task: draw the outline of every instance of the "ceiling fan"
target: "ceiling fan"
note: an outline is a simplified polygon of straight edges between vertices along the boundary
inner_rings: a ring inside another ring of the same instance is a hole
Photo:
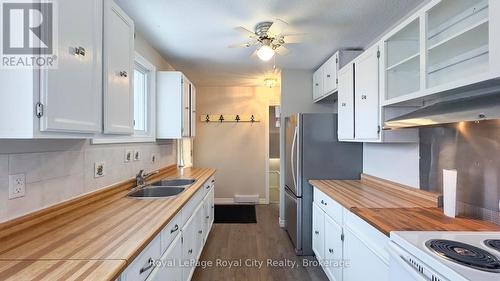
[[[241,26],[234,29],[250,39],[247,43],[229,45],[228,48],[245,48],[257,46],[257,48],[252,55],[252,57],[257,57],[264,61],[268,61],[273,58],[275,54],[282,55],[286,55],[290,53],[289,49],[284,46],[287,44],[294,44],[303,42],[303,34],[284,34],[285,29],[288,24],[282,20],[276,19],[274,22],[268,21],[258,23],[255,27],[255,31],[251,31]]]

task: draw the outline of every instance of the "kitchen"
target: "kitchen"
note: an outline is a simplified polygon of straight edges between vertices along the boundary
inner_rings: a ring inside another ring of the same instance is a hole
[[[309,1],[187,1],[77,0],[18,1],[2,0],[0,85],[3,108],[0,114],[0,280],[346,280],[498,280],[500,276],[500,149],[500,2],[493,0],[397,0]]]

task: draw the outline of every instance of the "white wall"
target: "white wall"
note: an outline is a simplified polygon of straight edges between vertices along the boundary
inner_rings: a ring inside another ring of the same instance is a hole
[[[418,188],[420,187],[419,169],[419,143],[414,144],[364,144],[363,161],[363,172],[375,176],[396,182],[413,187]]]
[[[176,151],[174,142],[156,143],[130,144],[91,145],[89,140],[0,140],[0,223],[23,215],[70,199],[134,177],[141,168],[148,171],[176,163]],[[137,51],[156,66],[158,70],[172,70],[168,62],[139,35],[137,35],[135,41]],[[8,176],[14,174],[26,174],[26,197],[10,200],[8,198]],[[142,155],[142,160],[136,162],[124,163],[125,150],[139,150]],[[106,175],[101,178],[94,178],[94,162],[104,162]],[[155,164],[150,161],[152,152],[159,156]]]
[[[251,87],[197,87],[197,133],[194,143],[194,163],[196,167],[209,167],[217,169],[217,187],[215,191],[216,200],[220,203],[232,203],[234,195],[258,195],[261,202],[266,202],[268,194],[268,175],[267,171],[268,161],[268,119],[270,102],[279,92],[279,88]],[[205,123],[198,120],[199,116],[205,114],[222,114],[233,115],[237,114],[248,115],[254,114],[261,121],[255,124],[247,123]]]

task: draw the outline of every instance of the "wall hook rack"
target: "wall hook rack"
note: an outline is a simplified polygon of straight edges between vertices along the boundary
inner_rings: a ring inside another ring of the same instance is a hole
[[[204,115],[200,115],[200,120],[201,122],[210,123],[253,123],[260,122],[259,118],[256,115],[252,114],[247,115],[239,114],[230,115],[220,114],[202,114]]]

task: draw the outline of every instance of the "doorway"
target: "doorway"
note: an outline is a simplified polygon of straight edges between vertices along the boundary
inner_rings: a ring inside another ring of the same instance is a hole
[[[269,171],[269,204],[279,204],[280,198],[280,107],[273,105],[269,107]]]

